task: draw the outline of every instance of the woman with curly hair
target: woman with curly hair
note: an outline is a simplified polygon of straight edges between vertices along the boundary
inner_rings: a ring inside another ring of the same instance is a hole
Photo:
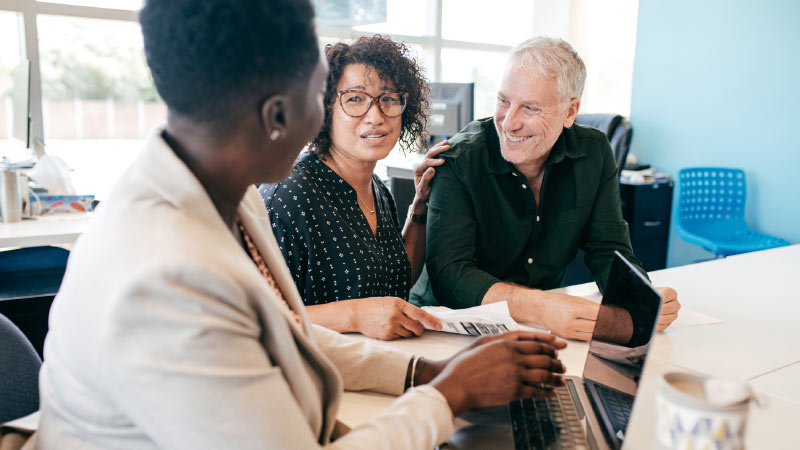
[[[422,334],[424,324],[437,330],[441,326],[436,318],[406,302],[411,287],[421,272],[425,256],[425,219],[430,183],[441,160],[434,157],[449,148],[447,141],[434,146],[414,171],[416,194],[401,230],[394,201],[389,191],[373,173],[376,163],[387,156],[398,141],[403,151],[413,150],[424,136],[428,109],[428,84],[405,44],[377,35],[361,38],[351,45],[339,43],[325,47],[329,72],[324,100],[325,116],[321,130],[311,145],[310,152],[298,160],[289,178],[277,184],[262,185],[259,190],[269,211],[273,230],[313,322],[340,332],[358,332],[374,338],[391,339]]]

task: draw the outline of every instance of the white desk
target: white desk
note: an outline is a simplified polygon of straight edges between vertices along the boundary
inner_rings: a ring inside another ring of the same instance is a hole
[[[751,385],[759,392],[763,392],[790,402],[800,403],[800,362],[776,370],[756,378],[751,381]]]
[[[679,300],[683,306],[723,320],[721,324],[667,330],[656,338],[651,353],[653,357],[677,366],[711,375],[749,380],[800,361],[800,329],[797,325],[800,309],[797,278],[800,273],[800,245],[785,247],[735,256],[724,259],[652,272],[650,277],[656,286],[669,286],[677,289]],[[597,292],[593,282],[559,290],[576,295],[585,296]]]
[[[800,447],[800,436],[796,431],[797,422],[800,417],[800,403],[788,401],[777,397],[761,394],[764,406],[751,405],[749,412],[745,443],[747,449],[795,450]],[[655,424],[655,400],[658,387],[658,376],[664,373],[677,370],[689,372],[656,360],[648,360],[637,395],[623,448],[628,449],[637,449],[652,448],[654,444]]]
[[[787,247],[654,272],[650,275],[655,284],[676,288],[683,306],[720,319],[725,323],[678,328],[656,336],[632,416],[625,448],[651,448],[653,443],[654,411],[653,407],[659,374],[671,370],[693,371],[710,375],[749,380],[753,388],[767,399],[767,406],[751,408],[747,439],[747,448],[800,448],[800,439],[793,428],[800,416],[800,329],[795,323],[800,314],[796,279],[800,271],[800,245]],[[426,331],[423,337],[389,342],[385,344],[436,359],[448,357],[471,341],[470,337]],[[392,401],[392,397],[380,394],[347,392],[340,413],[340,419],[352,426],[377,414]],[[588,347],[586,343],[570,342],[568,348],[559,352],[569,375],[580,375]],[[588,284],[566,288],[568,292],[588,296],[597,289]]]
[[[78,236],[86,230],[93,215],[92,213],[71,213],[69,214],[58,214],[39,216],[33,220],[24,220],[12,223],[0,223],[0,249],[10,247],[27,247],[60,244],[73,244]]]

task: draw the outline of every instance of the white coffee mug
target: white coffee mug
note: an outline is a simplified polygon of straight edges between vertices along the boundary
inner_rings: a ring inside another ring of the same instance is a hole
[[[738,450],[744,448],[745,427],[750,403],[754,396],[746,382],[717,379],[680,372],[671,372],[662,375],[656,402],[656,433],[657,449],[703,449]]]

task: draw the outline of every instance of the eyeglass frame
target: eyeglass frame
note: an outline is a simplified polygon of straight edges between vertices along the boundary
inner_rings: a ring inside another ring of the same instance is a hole
[[[394,118],[402,116],[402,115],[406,108],[408,103],[408,94],[404,92],[384,92],[378,96],[373,96],[359,89],[347,89],[338,92],[337,96],[343,112],[349,116],[355,118],[362,117],[367,114],[373,105],[376,104],[381,114],[388,118]],[[370,102],[365,111],[365,112],[360,115],[353,115],[346,112],[345,107],[342,101],[342,95],[346,93],[360,93],[370,98]],[[382,108],[379,99],[382,96],[388,94],[400,94],[404,100],[400,114],[394,116],[390,116],[385,113]]]

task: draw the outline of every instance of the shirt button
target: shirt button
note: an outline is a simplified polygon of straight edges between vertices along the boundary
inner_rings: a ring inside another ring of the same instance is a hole
[[[532,264],[533,262],[533,258],[528,258],[527,262],[529,263],[527,264]]]
[[[517,175],[518,177],[518,174],[514,172],[512,172],[512,175],[516,177]]]
[[[537,215],[536,218],[536,222],[540,222],[540,216]]]
[[[523,184],[520,186],[524,189],[525,189],[528,187],[524,184]]]

